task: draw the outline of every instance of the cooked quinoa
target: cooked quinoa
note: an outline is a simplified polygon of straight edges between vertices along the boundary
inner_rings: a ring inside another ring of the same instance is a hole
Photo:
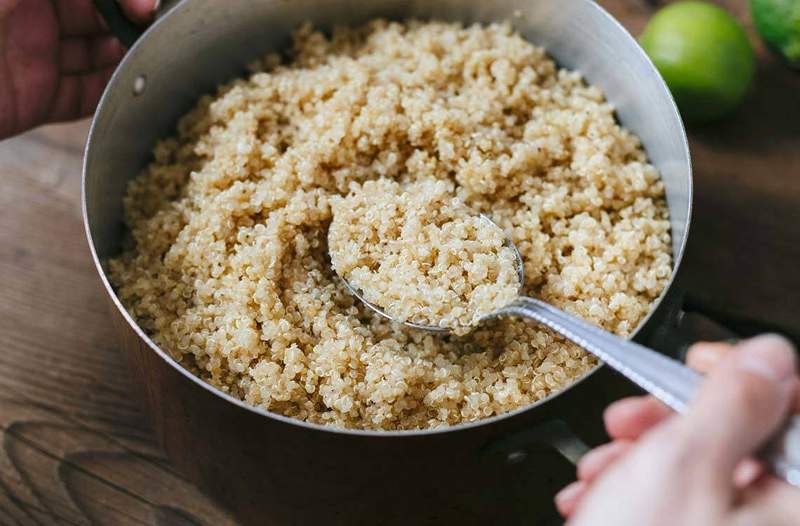
[[[454,195],[455,185],[451,180],[420,178],[404,186],[392,179],[381,178],[354,185],[348,197],[331,199],[333,217],[328,234],[329,253],[334,270],[360,292],[364,298],[397,320],[450,329],[462,336],[485,315],[513,301],[518,295],[520,286],[515,251],[506,242],[505,233],[496,225],[475,213]]]
[[[153,162],[130,184],[123,205],[131,236],[121,256],[109,262],[110,277],[126,307],[154,342],[204,380],[250,404],[278,413],[320,424],[363,429],[419,429],[473,421],[524,406],[566,386],[597,363],[583,351],[536,324],[510,318],[477,329],[465,337],[439,336],[390,323],[359,304],[332,271],[327,244],[332,202],[368,180],[389,179],[408,185],[424,175],[453,184],[455,196],[477,213],[486,214],[513,238],[525,261],[525,294],[543,299],[623,336],[632,332],[666,284],[671,272],[670,234],[663,185],[636,137],[615,123],[614,111],[598,88],[585,84],[578,73],[558,68],[542,49],[529,44],[505,24],[463,27],[456,24],[375,21],[360,28],[336,30],[330,38],[305,26],[296,33],[291,62],[271,55],[257,64],[251,77],[226,84],[179,121],[176,135],[156,144]]]

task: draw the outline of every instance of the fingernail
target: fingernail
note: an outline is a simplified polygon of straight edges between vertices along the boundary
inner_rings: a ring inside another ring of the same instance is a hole
[[[764,471],[764,467],[758,462],[751,458],[749,458],[740,462],[735,469],[733,477],[735,486],[738,488],[743,488],[749,485],[757,479]]]
[[[794,347],[785,337],[775,334],[765,334],[742,342],[738,347],[737,362],[740,368],[775,382],[783,382],[793,377],[796,369],[796,360]]]
[[[555,497],[556,501],[568,501],[579,494],[582,490],[582,486],[579,482],[575,482],[568,485],[558,492]]]
[[[693,368],[701,372],[707,372],[717,364],[727,352],[728,348],[724,344],[718,343],[701,343],[693,346],[690,353],[688,353],[686,361]]]
[[[570,484],[558,492],[554,498],[559,509],[562,509],[569,506],[584,490],[584,484],[579,481],[577,481]]]

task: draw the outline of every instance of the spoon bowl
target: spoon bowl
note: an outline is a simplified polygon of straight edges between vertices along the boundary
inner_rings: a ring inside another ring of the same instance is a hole
[[[393,317],[384,311],[383,308],[367,300],[358,288],[353,285],[343,276],[338,275],[348,290],[368,308],[377,314],[393,322],[402,324],[411,328],[436,333],[443,334],[450,333],[452,329],[445,326],[428,325],[416,323],[408,320],[401,320]],[[516,245],[510,237],[506,234],[504,245],[512,249],[515,259],[515,267],[521,291],[525,281],[524,262]],[[502,229],[490,218],[483,214],[479,214],[480,218],[502,231]],[[498,311],[483,316],[480,321],[488,320],[499,316]]]

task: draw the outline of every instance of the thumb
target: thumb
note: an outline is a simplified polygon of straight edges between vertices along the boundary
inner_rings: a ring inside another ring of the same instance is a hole
[[[790,406],[795,379],[796,358],[794,348],[785,338],[775,335],[763,335],[741,343],[710,373],[680,424],[684,447],[691,447],[701,460],[693,467],[725,487],[730,488],[734,469],[740,461],[756,451],[782,424]]]

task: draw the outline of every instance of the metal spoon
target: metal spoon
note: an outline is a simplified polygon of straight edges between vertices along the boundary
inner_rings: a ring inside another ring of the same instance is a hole
[[[689,403],[702,381],[702,376],[680,362],[632,341],[624,339],[538,299],[520,296],[513,302],[482,317],[481,322],[504,316],[519,316],[537,321],[596,356],[611,367],[679,413],[685,412]],[[800,488],[800,414],[789,418],[784,428],[772,438],[759,455],[777,476]],[[369,308],[381,316],[415,329],[447,334],[449,328],[424,325],[392,318],[380,307],[366,300],[358,289],[340,276],[349,291]],[[516,246],[510,238],[506,237],[506,245],[513,248],[520,285],[524,284],[524,264]],[[492,220],[481,214],[483,219],[497,226]]]

